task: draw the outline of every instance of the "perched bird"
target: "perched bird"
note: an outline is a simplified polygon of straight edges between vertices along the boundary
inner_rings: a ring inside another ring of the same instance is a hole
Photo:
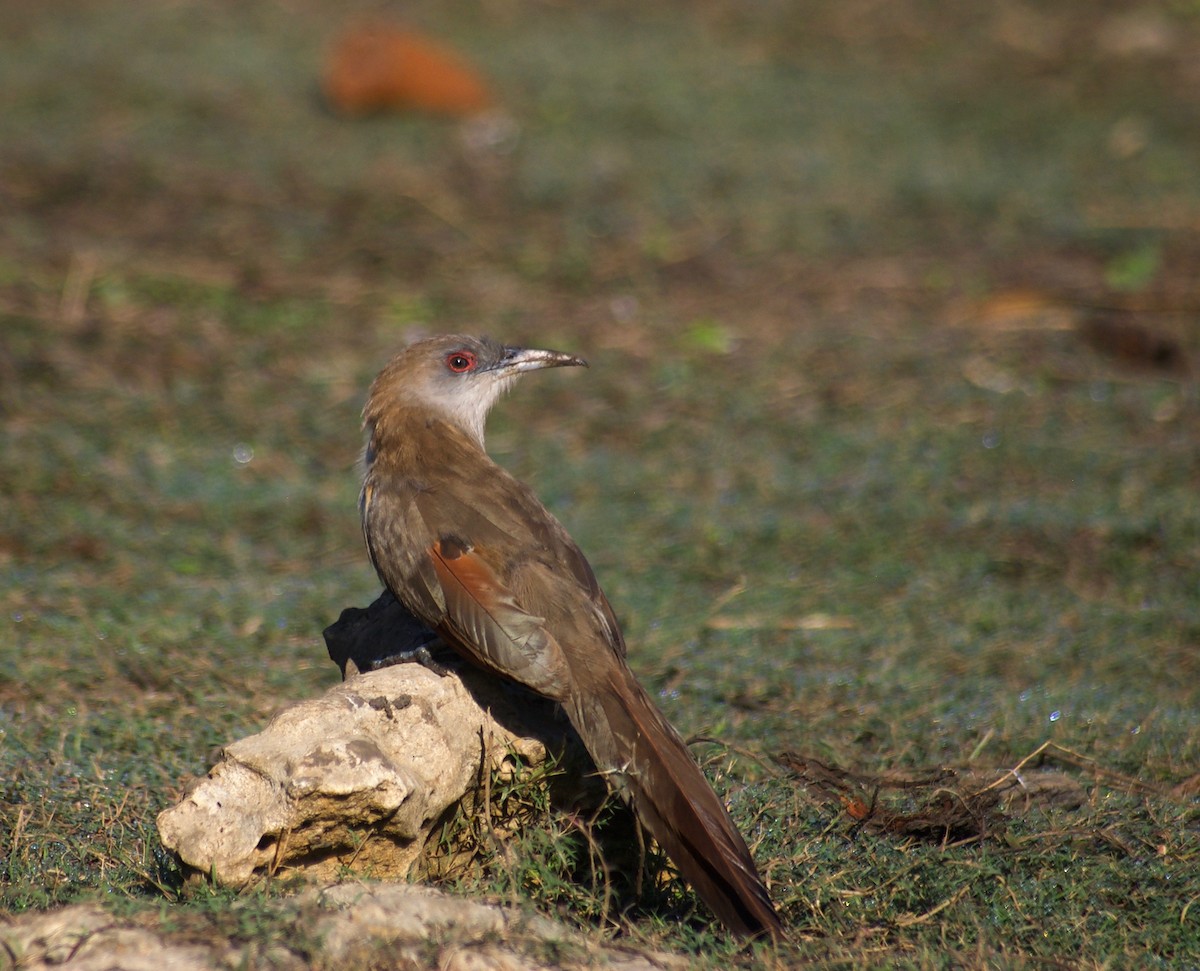
[[[489,458],[484,447],[484,422],[493,403],[524,372],[550,367],[587,366],[581,358],[554,351],[508,347],[486,337],[441,336],[413,343],[386,366],[373,383],[363,412],[366,441],[360,508],[367,549],[380,578],[396,599],[464,658],[560,703],[602,775],[632,806],[638,818],[718,918],[736,935],[784,938],[784,931],[744,840],[678,734],[657,709],[626,663],[626,646],[619,624],[587,560],[564,528],[525,486]]]

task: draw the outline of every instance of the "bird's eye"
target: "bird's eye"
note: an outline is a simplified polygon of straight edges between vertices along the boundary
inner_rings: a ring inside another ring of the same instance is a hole
[[[450,353],[445,359],[446,366],[453,372],[458,373],[463,373],[472,370],[476,367],[477,361],[475,356],[471,351],[461,350]]]

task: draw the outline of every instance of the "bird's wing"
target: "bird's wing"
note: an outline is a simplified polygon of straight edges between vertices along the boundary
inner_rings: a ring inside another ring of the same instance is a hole
[[[413,496],[413,504],[430,536],[437,537],[447,528],[480,550],[495,552],[494,570],[517,601],[529,612],[549,618],[551,629],[559,630],[557,612],[567,604],[575,622],[597,627],[595,633],[621,658],[627,653],[619,623],[586,558],[564,528],[525,485],[488,460],[486,469],[462,457],[453,467],[454,472]],[[586,603],[591,609],[586,622],[579,613]],[[488,483],[486,490],[479,487],[482,480]]]
[[[435,575],[445,601],[445,618],[438,629],[453,645],[473,656],[480,663],[554,700],[564,701],[570,689],[570,674],[564,654],[559,644],[545,628],[543,619],[524,610],[487,560],[485,552],[476,550],[457,537],[446,535],[435,541],[429,551]]]

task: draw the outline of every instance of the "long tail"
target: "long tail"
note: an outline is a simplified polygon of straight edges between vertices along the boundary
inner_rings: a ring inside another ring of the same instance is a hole
[[[623,663],[615,663],[604,676],[609,683],[594,691],[578,690],[565,706],[569,717],[599,769],[612,775],[612,783],[630,800],[639,819],[707,905],[732,932],[744,936],[768,936],[781,941],[786,935],[746,844],[683,741]]]

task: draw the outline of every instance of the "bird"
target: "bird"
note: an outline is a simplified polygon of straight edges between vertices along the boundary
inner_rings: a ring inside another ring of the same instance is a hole
[[[620,624],[587,559],[566,530],[527,486],[487,456],[484,440],[485,420],[493,404],[524,373],[547,368],[588,366],[581,357],[557,351],[509,346],[485,336],[441,335],[412,342],[381,370],[370,387],[363,411],[364,446],[360,514],[368,555],[382,583],[397,601],[465,660],[559,703],[609,787],[616,790],[714,915],[737,937],[786,940],[786,933],[745,841],[684,742],[632,673]]]

